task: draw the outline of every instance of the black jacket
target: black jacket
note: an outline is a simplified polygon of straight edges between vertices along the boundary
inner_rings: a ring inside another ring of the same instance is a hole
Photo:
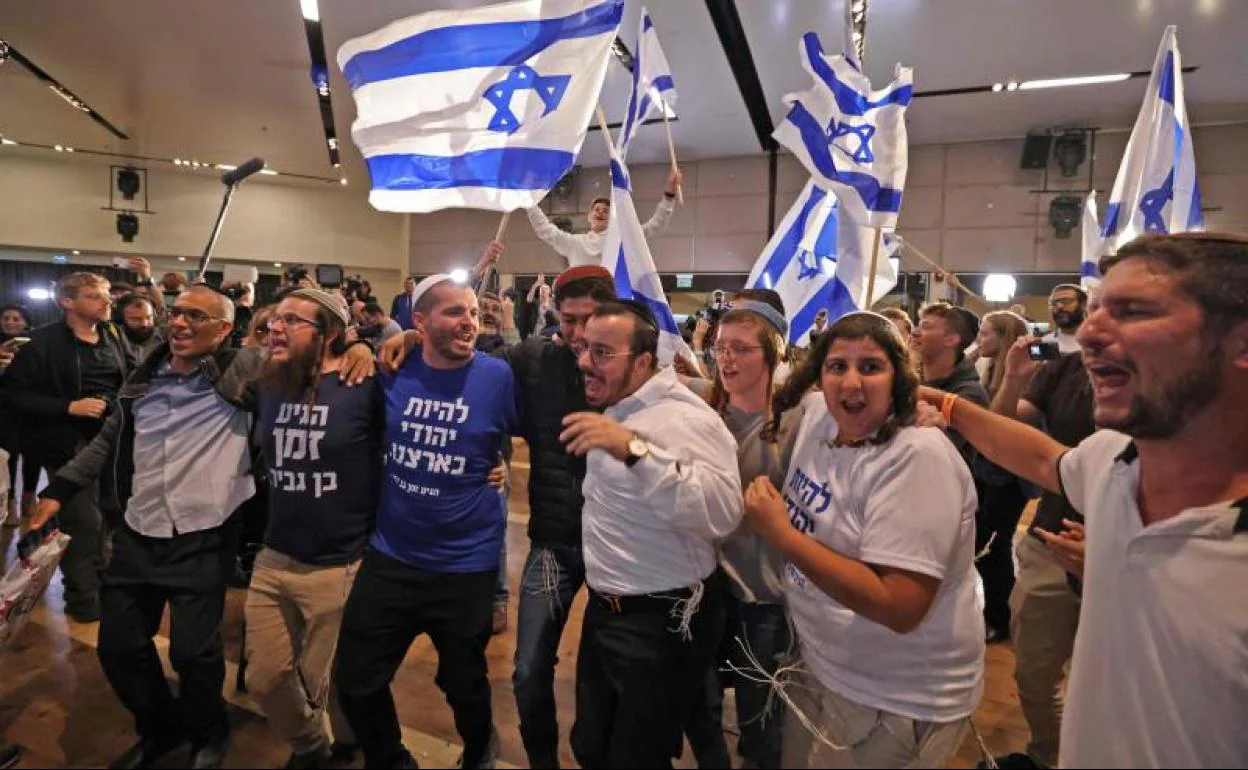
[[[987,391],[982,384],[973,362],[963,358],[946,378],[924,383],[934,388],[954,394],[984,408],[990,407]],[[946,434],[961,454],[969,467],[974,465],[977,455],[975,448],[955,430],[947,429]]]
[[[98,429],[99,421],[71,416],[68,412],[70,403],[90,394],[82,393],[80,349],[73,331],[63,320],[36,329],[30,335],[32,341],[21,350],[6,373],[3,381],[9,413],[21,420],[21,444],[25,453],[41,465],[50,468],[59,467],[70,459],[84,438],[89,439]],[[136,353],[112,323],[102,323],[98,328],[105,344],[115,357],[124,378],[132,372],[136,364]]]
[[[537,546],[581,546],[582,485],[586,472],[586,460],[568,454],[559,439],[563,418],[570,413],[590,410],[585,398],[583,379],[571,349],[535,335],[505,351],[521,392],[521,435],[530,447],[529,501],[530,505],[529,538]]]
[[[123,386],[118,396],[118,407],[113,410],[98,435],[55,474],[41,496],[64,503],[75,495],[79,489],[98,479],[100,483],[100,509],[108,514],[117,515],[123,513],[132,491],[134,468],[134,430],[133,407],[136,400],[147,393],[152,377],[159,365],[169,358],[168,344],[162,344],[138,368]],[[241,409],[249,410],[253,407],[254,390],[248,386],[261,372],[264,359],[258,348],[241,349],[225,348],[201,361],[200,368],[222,398]]]

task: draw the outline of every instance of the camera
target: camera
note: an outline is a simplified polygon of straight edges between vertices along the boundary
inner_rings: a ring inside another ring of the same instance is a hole
[[[1058,359],[1060,354],[1058,343],[1053,340],[1040,340],[1030,343],[1028,350],[1030,359],[1034,361],[1046,361]]]

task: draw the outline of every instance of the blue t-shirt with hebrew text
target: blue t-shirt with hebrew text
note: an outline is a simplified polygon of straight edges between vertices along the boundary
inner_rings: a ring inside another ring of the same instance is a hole
[[[393,377],[379,374],[384,392],[387,458],[378,517],[370,545],[388,555],[423,571],[458,573],[498,570],[506,520],[505,503],[498,490],[487,484],[488,472],[498,463],[503,442],[517,430],[518,420],[513,373],[506,362],[479,353],[464,367],[446,370],[429,367],[417,348]]]

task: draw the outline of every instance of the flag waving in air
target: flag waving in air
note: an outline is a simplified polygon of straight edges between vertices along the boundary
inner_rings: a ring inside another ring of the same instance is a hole
[[[869,308],[890,291],[897,281],[897,272],[889,258],[898,250],[899,243],[891,233],[884,233],[877,263],[873,298],[867,298],[872,247],[876,230],[859,224],[843,214],[835,197],[816,185],[813,180],[808,183],[780,224],[747,279],[746,287],[774,289],[783,300],[789,325],[789,344],[802,344],[813,326],[815,316],[821,308],[827,310],[830,322],[849,312]]]
[[[1111,253],[1137,236],[1146,233],[1173,233],[1202,229],[1203,220],[1190,127],[1186,112],[1181,72],[1181,60],[1176,40],[1176,27],[1168,26],[1163,36],[1142,105],[1120,166],[1102,225],[1102,234],[1106,241],[1104,248]]]
[[[659,363],[669,365],[677,354],[691,361],[697,360],[680,335],[680,331],[665,294],[631,196],[631,185],[627,168],[611,146],[611,170],[612,186],[610,218],[604,241],[603,264],[614,275],[617,295],[621,298],[639,300],[648,305],[658,321],[659,329]]]
[[[1096,193],[1094,189],[1088,195],[1084,204],[1081,226],[1082,230],[1082,251],[1080,275],[1080,283],[1085,290],[1089,290],[1098,285],[1100,280],[1099,261],[1103,251],[1104,240],[1101,236],[1097,219],[1096,198]]]
[[[426,212],[457,206],[508,211],[537,204],[572,167],[597,102],[622,13],[623,0],[523,0],[463,10],[432,11],[395,22],[378,31],[346,42],[336,56],[358,108],[351,135],[367,161],[372,181],[371,204],[382,211]]]
[[[639,25],[638,42],[633,64],[632,89],[622,130],[617,142],[621,158],[626,159],[628,148],[639,127],[648,117],[654,108],[663,109],[663,104],[674,107],[677,97],[675,86],[670,67],[660,45],[655,27],[647,10],[643,7]]]
[[[817,35],[809,31],[801,40],[802,64],[815,80],[812,89],[783,97],[791,110],[772,135],[804,164],[819,187],[834,193],[841,203],[842,211],[859,223],[871,227],[896,228],[908,163],[907,136],[903,114],[913,95],[912,70],[899,66],[895,80],[882,90],[873,90],[867,77],[844,57],[824,54]]]

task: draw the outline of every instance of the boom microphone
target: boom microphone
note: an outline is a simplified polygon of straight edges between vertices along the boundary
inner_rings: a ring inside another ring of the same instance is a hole
[[[265,163],[261,158],[253,157],[234,169],[224,172],[221,177],[221,181],[228,186],[235,186],[247,178],[265,168]]]

